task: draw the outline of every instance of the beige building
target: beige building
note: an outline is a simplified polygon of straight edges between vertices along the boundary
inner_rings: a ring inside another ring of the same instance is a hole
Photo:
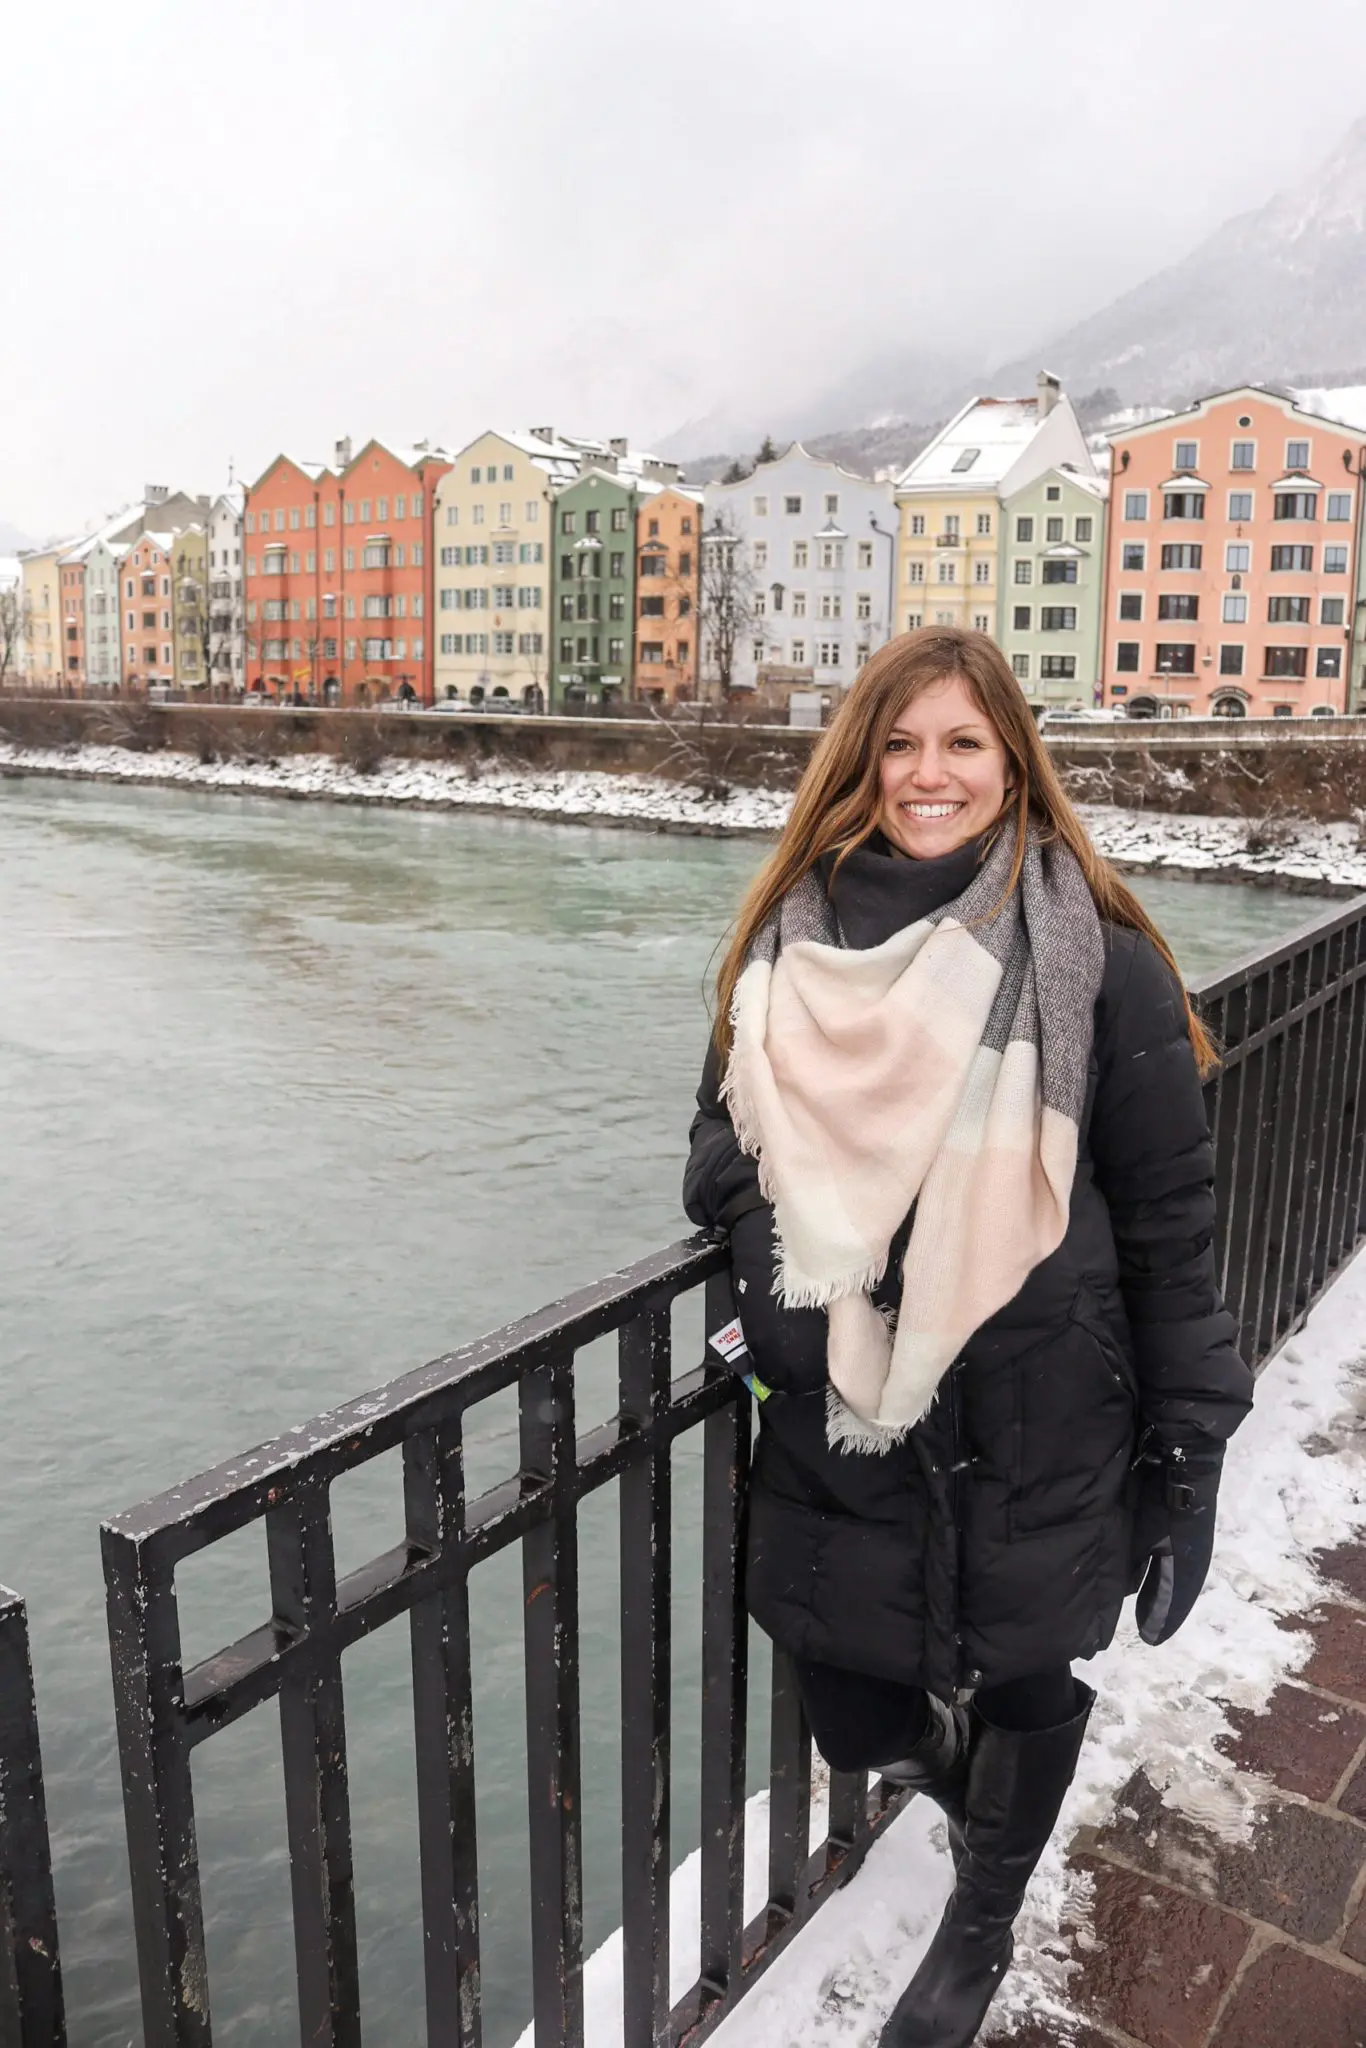
[[[590,444],[567,441],[548,428],[522,433],[485,432],[458,454],[433,493],[435,699],[478,703],[495,697],[532,705],[548,703],[551,642],[553,497],[579,473],[581,453]]]
[[[1095,465],[1073,407],[1051,375],[1039,373],[1037,396],[1020,398],[979,397],[969,402],[906,469],[895,488],[900,524],[895,628],[898,632],[936,624],[979,630],[1000,639],[1001,504],[1050,468],[1069,468],[1087,478],[1095,475]]]
[[[190,691],[203,689],[211,679],[208,670],[210,631],[207,534],[204,526],[194,522],[174,536],[172,588],[174,678],[176,685]]]
[[[60,688],[63,679],[61,558],[74,544],[67,538],[55,546],[28,551],[20,556],[23,633],[20,669],[25,680],[40,691]]]

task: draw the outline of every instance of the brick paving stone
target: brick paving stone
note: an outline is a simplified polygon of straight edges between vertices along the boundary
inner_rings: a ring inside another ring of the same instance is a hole
[[[1228,1842],[1164,1806],[1160,1795],[1140,1769],[1118,1797],[1115,1818],[1097,1835],[1097,1843],[1154,1875],[1166,1877],[1307,1942],[1319,1944],[1332,1940],[1344,1917],[1350,1892],[1366,1860],[1366,1832],[1354,1821],[1274,1798],[1258,1816],[1249,1840]]]
[[[1263,1714],[1232,1706],[1225,1708],[1236,1735],[1217,1738],[1217,1746],[1243,1769],[1265,1776],[1281,1789],[1321,1802],[1327,1801],[1366,1736],[1366,1713],[1335,1705],[1293,1685],[1278,1686]]]
[[[1283,2048],[1366,2048],[1366,1979],[1283,1945],[1276,1945],[1253,1961],[1211,2042],[1211,2048]]]
[[[1091,1937],[1077,1956],[1082,1968],[1068,1980],[1068,2001],[1092,2019],[1119,2028],[1153,2048],[1202,2048],[1217,2008],[1235,1974],[1251,1938],[1251,1928],[1218,1906],[1195,1898],[1161,1882],[1086,1856],[1077,1856],[1075,1866],[1092,1873],[1096,1889],[1088,1918]]]
[[[1321,1574],[1355,1599],[1366,1603],[1366,1545],[1354,1541],[1317,1554],[1314,1561]]]
[[[1344,1789],[1338,1803],[1340,1809],[1353,1815],[1360,1820],[1366,1821],[1366,1760],[1362,1764]]]
[[[1313,1654],[1299,1675],[1304,1682],[1333,1691],[1353,1700],[1366,1703],[1366,1616],[1352,1609],[1334,1605],[1322,1607],[1310,1616],[1294,1621],[1295,1628],[1307,1628],[1315,1643]]]
[[[1366,1901],[1363,1902],[1353,1922],[1344,1936],[1341,1946],[1346,1954],[1361,1963],[1366,1964]]]

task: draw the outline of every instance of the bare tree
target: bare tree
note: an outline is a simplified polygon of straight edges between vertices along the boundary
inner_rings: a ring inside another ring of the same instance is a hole
[[[744,553],[741,535],[728,512],[718,513],[712,525],[703,532],[700,551],[699,618],[699,649],[708,679],[715,683],[723,701],[732,690],[738,649],[758,618],[756,579]]]
[[[0,588],[0,691],[19,679],[19,657],[29,619],[29,612],[21,583]]]

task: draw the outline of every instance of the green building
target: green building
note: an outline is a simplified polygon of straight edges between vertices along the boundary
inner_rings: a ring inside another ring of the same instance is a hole
[[[554,504],[552,709],[574,704],[607,704],[629,698],[631,688],[636,571],[636,513],[641,500],[658,489],[637,475],[619,476],[602,467],[591,467],[559,493]]]
[[[1036,706],[1093,705],[1099,697],[1107,483],[1103,478],[1084,475],[1066,465],[1049,469],[1002,501],[997,638],[1027,696]]]

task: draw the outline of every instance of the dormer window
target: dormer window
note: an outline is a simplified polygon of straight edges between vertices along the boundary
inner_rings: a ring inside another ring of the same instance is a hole
[[[980,448],[966,448],[959,453],[952,466],[952,473],[957,474],[969,472],[980,457],[981,452]]]

